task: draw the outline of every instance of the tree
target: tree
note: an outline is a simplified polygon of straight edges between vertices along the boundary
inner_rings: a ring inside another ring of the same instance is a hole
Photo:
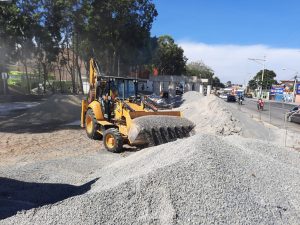
[[[274,71],[265,69],[264,72],[263,81],[262,80],[262,73],[263,71],[261,69],[252,80],[250,80],[248,84],[251,89],[255,89],[259,86],[262,86],[262,89],[270,89],[273,84],[278,84],[277,80],[275,80],[276,74]]]
[[[227,81],[226,83],[226,87],[231,87],[232,86],[232,82],[231,81]]]
[[[39,67],[42,71],[43,76],[43,80],[44,92],[46,91],[46,83],[47,80],[50,85],[48,76],[50,71],[52,71],[54,66],[53,63],[56,62],[60,49],[60,44],[62,40],[62,35],[61,28],[64,21],[64,10],[65,6],[64,1],[43,0],[39,2],[37,6],[38,10],[36,13],[38,17],[38,24],[35,29],[35,39],[37,52],[37,56]]]
[[[120,1],[105,0],[101,1],[92,1],[91,7],[88,11],[88,17],[86,26],[87,32],[87,39],[91,50],[90,55],[96,58],[105,74],[114,74],[116,71],[119,63],[126,65],[125,70],[130,68],[130,66],[140,64],[140,50],[144,47],[146,42],[150,36],[150,30],[154,19],[157,15],[157,12],[153,3],[149,0],[134,0]]]
[[[254,90],[258,88],[258,82],[255,80],[253,79],[249,81],[248,85],[251,90]]]
[[[186,75],[191,76],[196,76],[201,78],[208,79],[210,84],[214,87],[220,88],[224,88],[225,86],[220,80],[217,76],[214,76],[214,71],[208,66],[201,61],[198,61],[194,62],[190,62],[187,66],[187,68]]]
[[[0,4],[0,72],[6,70],[7,70],[6,65],[20,61],[24,65],[25,71],[27,92],[30,93],[31,86],[28,74],[28,61],[32,58],[35,48],[33,40],[34,34],[33,30],[37,22],[36,17],[33,13],[37,0],[33,0],[31,1],[16,1],[12,3],[8,3]]]
[[[216,76],[212,78],[212,86],[218,88],[224,88],[225,86],[220,80],[217,76]]]
[[[186,69],[186,63],[187,59],[184,55],[184,53],[183,49],[176,44],[175,43],[173,38],[167,35],[165,35],[158,38],[158,46],[155,52],[154,61],[153,59],[154,64],[158,69],[160,74],[171,75],[180,75],[185,73]]]
[[[81,69],[81,62],[80,58],[84,60],[87,70],[89,58],[94,57],[99,63],[100,69],[108,75],[114,75],[119,67],[123,68],[123,75],[126,75],[132,66],[146,64],[152,64],[152,60],[158,44],[156,38],[151,38],[150,35],[151,26],[157,14],[155,7],[151,0],[131,0],[121,1],[105,0],[101,1],[89,0],[29,0],[16,0],[9,4],[0,4],[0,60],[11,58],[20,60],[24,64],[27,75],[27,62],[34,53],[34,59],[36,59],[36,67],[39,72],[39,77],[43,77],[44,88],[46,91],[46,83],[48,79],[48,74],[53,71],[53,67],[57,68],[61,78],[61,69],[65,66],[71,76],[73,89],[75,92],[75,75],[77,70],[80,85],[82,88]],[[8,64],[8,60],[6,62],[2,64]],[[14,57],[16,53],[18,57]]]
[[[16,3],[19,9],[20,14],[19,16],[24,19],[23,20],[23,25],[22,34],[17,36],[17,43],[16,48],[17,52],[16,59],[18,59],[23,65],[25,69],[25,75],[27,83],[27,90],[29,94],[31,90],[31,79],[29,78],[28,69],[28,64],[30,60],[32,60],[33,57],[36,50],[34,40],[33,40],[36,27],[37,27],[39,21],[37,16],[38,14],[36,9],[35,8],[37,5],[37,1],[34,0],[30,2],[26,1],[21,1]]]
[[[208,66],[201,61],[197,61],[195,62],[189,62],[191,63],[187,64],[187,68],[186,75],[191,76],[197,76],[201,78],[210,79],[213,77],[214,73],[214,71]]]
[[[28,27],[28,22],[29,22],[24,14],[22,14],[17,4],[7,3],[2,3],[0,6],[0,70],[4,70],[6,69],[4,64],[7,64],[12,61],[16,61],[17,51],[16,45],[17,47],[20,43],[21,39],[27,31]]]

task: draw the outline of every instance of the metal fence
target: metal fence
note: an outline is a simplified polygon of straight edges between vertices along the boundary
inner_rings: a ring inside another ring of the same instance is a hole
[[[266,101],[263,110],[244,110],[249,112],[251,117],[263,123],[268,129],[268,141],[271,142],[281,143],[284,146],[294,148],[300,151],[300,124],[298,123],[288,121],[288,116],[291,109],[297,106],[293,104],[289,104],[282,102]]]

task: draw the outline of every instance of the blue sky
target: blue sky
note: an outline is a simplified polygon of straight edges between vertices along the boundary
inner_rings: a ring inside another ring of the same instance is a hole
[[[171,35],[175,40],[184,50],[189,61],[202,61],[213,69],[218,77],[224,82],[228,80],[241,83],[246,82],[261,69],[261,65],[247,59],[250,58],[262,58],[266,55],[266,68],[275,71],[278,79],[290,79],[296,71],[300,72],[300,0],[184,0],[152,0],[155,4],[159,14],[154,23],[151,32],[152,36],[159,36],[165,34]],[[290,68],[286,70],[281,70],[284,68]]]
[[[198,42],[203,42],[209,44],[237,44],[241,45],[258,44],[263,44],[274,47],[290,47],[292,48],[300,46],[300,0],[202,0],[153,0],[156,6],[159,14],[153,25],[152,35],[156,35],[169,34],[177,40],[188,40]]]

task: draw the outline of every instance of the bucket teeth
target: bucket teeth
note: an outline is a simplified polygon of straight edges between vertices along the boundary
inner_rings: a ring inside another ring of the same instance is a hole
[[[184,138],[190,136],[190,132],[192,131],[193,127],[187,126],[189,127],[170,127],[164,128],[166,127],[154,128],[141,131],[139,135],[139,139],[144,139],[148,146],[154,146],[174,141],[178,139]]]
[[[173,116],[143,116],[133,120],[133,123],[128,135],[130,143],[142,143],[151,146],[163,144],[168,142],[175,141],[176,139],[188,137],[194,128],[194,124],[186,118],[177,117]]]

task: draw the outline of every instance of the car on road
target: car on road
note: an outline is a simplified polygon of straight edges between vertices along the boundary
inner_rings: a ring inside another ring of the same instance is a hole
[[[223,94],[225,93],[221,94],[218,96],[222,99],[227,99],[227,94]]]
[[[300,105],[298,106],[293,107],[290,111],[286,113],[286,117],[287,121],[292,122],[299,123],[300,125]]]
[[[233,95],[228,95],[227,98],[227,102],[236,102],[236,97]]]
[[[295,112],[299,110],[300,106],[300,105],[298,106],[296,106],[291,109],[290,112]]]

